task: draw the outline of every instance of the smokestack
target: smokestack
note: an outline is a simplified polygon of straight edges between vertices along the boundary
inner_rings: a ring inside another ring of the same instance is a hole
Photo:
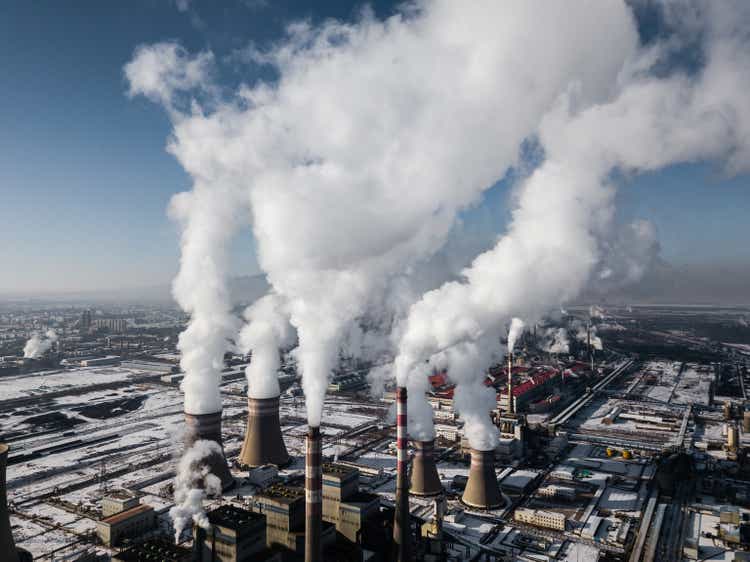
[[[409,486],[407,474],[408,459],[407,454],[407,388],[400,385],[397,389],[397,477],[393,536],[395,548],[395,554],[397,562],[407,562],[409,558],[409,505],[408,500]]]
[[[468,506],[483,509],[496,509],[502,505],[502,497],[500,493],[494,468],[494,450],[484,451],[471,448],[471,461],[468,481],[461,501]]]
[[[508,414],[513,414],[514,412],[513,392],[512,373],[512,354],[510,351],[508,354],[508,380],[507,384],[508,394],[508,401],[507,410]]]
[[[320,427],[310,425],[306,441],[305,482],[306,509],[305,514],[305,562],[322,562],[322,546],[321,542],[322,524],[322,450]]]
[[[19,562],[19,557],[15,547],[11,531],[9,515],[7,508],[6,481],[6,469],[9,446],[0,442],[0,559],[4,561],[13,562]]]
[[[226,490],[234,484],[234,480],[229,469],[223,450],[223,445],[221,431],[221,410],[220,412],[205,414],[193,414],[185,413],[185,419],[187,427],[185,442],[186,448],[190,448],[197,440],[206,440],[216,442],[222,450],[221,454],[216,453],[211,455],[206,459],[206,463],[209,467],[210,472],[221,480],[222,490]]]
[[[279,418],[279,396],[262,399],[248,398],[248,416],[245,440],[239,456],[239,464],[251,468],[269,464],[280,466],[286,465],[290,459],[282,436]]]
[[[434,457],[434,439],[427,441],[412,441],[415,449],[412,461],[410,485],[409,493],[418,496],[435,496],[443,493],[443,488],[438,475]]]

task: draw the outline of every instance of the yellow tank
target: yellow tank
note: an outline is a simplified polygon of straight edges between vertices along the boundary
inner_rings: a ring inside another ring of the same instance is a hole
[[[625,459],[631,459],[632,457],[632,453],[628,450],[623,450],[622,453],[622,458]]]
[[[615,453],[615,451],[611,448],[607,447],[609,448],[606,448],[606,456],[608,457],[612,457]]]

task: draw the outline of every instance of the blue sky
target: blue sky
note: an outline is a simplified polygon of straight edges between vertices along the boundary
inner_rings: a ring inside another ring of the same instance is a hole
[[[162,109],[143,98],[128,99],[122,69],[138,44],[177,39],[190,51],[209,48],[222,57],[252,41],[260,45],[278,38],[286,23],[298,18],[353,17],[361,3],[341,1],[324,2],[239,0],[192,2],[184,12],[171,0],[120,2],[82,1],[70,2],[9,0],[0,4],[0,231],[0,292],[27,293],[166,284],[176,271],[179,252],[176,230],[164,213],[171,194],[190,188],[189,179],[164,147],[171,127]],[[648,218],[657,225],[664,258],[673,263],[750,263],[750,246],[746,241],[750,200],[747,176],[727,179],[705,165],[684,165],[636,178],[619,196],[622,218]],[[477,221],[477,228],[501,230],[507,216],[506,189],[492,191],[486,206],[463,217],[469,223]],[[234,274],[257,273],[249,234],[235,245]],[[393,8],[387,2],[375,5],[376,15],[387,15]]]

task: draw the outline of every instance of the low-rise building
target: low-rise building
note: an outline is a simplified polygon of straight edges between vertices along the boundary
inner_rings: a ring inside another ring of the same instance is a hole
[[[106,518],[110,516],[132,508],[139,505],[140,501],[138,497],[124,490],[116,490],[103,497],[102,502],[102,518]]]
[[[161,539],[151,539],[120,552],[112,556],[112,562],[141,562],[148,561],[171,562],[188,562],[192,560],[192,553],[190,549],[176,545],[172,542]]]
[[[566,519],[564,514],[558,512],[532,509],[526,508],[517,508],[514,514],[514,520],[535,526],[564,531]]]
[[[97,522],[97,534],[103,543],[108,546],[117,546],[121,543],[123,539],[137,537],[153,529],[156,524],[156,516],[153,508],[148,505],[142,504],[105,518]]]

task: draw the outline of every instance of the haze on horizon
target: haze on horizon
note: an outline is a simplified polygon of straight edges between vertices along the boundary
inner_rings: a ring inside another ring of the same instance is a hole
[[[347,23],[360,20],[363,2],[230,2],[219,7],[209,2],[166,1],[137,3],[138,9],[91,1],[64,6],[54,2],[7,2],[0,11],[0,56],[6,72],[0,99],[0,163],[0,235],[5,242],[0,248],[0,297],[66,296],[71,294],[156,295],[169,296],[169,286],[179,267],[179,235],[166,213],[172,195],[190,188],[191,180],[165,147],[173,127],[162,110],[142,97],[129,97],[124,69],[138,46],[173,40],[191,53],[212,52],[217,72],[214,85],[229,92],[241,82],[251,84],[274,79],[272,70],[252,59],[252,53],[266,51],[283,39],[287,25],[304,20],[316,24],[332,17]],[[675,302],[747,303],[750,299],[750,247],[747,243],[748,174],[729,177],[708,162],[679,163],[644,175],[618,179],[624,187],[617,195],[618,222],[625,224],[636,219],[649,220],[658,236],[658,250],[643,279],[625,288],[620,287],[610,296],[642,302],[663,302],[672,295]],[[425,287],[454,278],[477,254],[490,248],[507,227],[516,198],[516,179],[508,176],[459,213],[459,221],[451,227],[445,247],[432,259],[424,280]],[[260,275],[254,240],[246,232],[230,245],[230,275],[238,279]],[[641,42],[647,44],[664,32],[664,21],[640,2],[634,2]],[[370,5],[375,18],[384,19],[397,12],[397,3],[377,2]],[[688,49],[669,64],[691,66]]]

